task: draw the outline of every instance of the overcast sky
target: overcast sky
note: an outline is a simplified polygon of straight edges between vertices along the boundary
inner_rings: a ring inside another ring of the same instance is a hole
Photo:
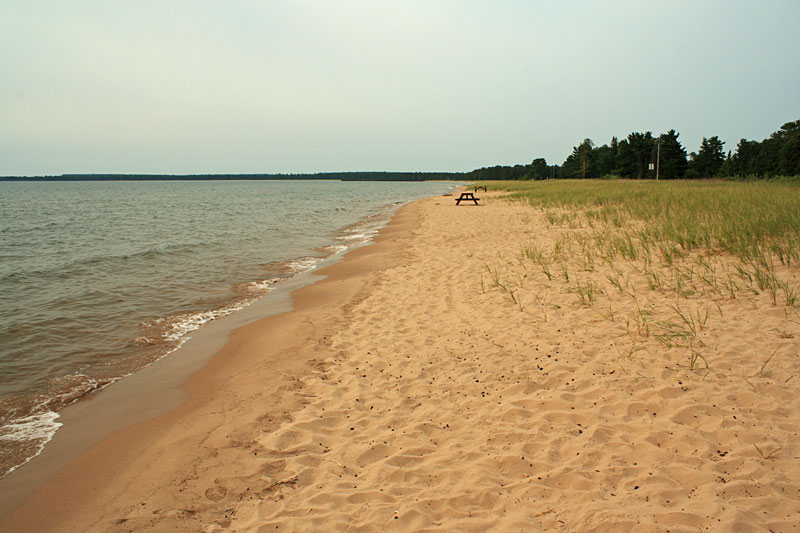
[[[695,0],[519,1],[422,0],[418,1],[188,0],[63,1],[3,0],[0,4],[0,175],[80,173],[221,173],[342,171],[351,170],[464,171],[487,165],[528,163],[537,156],[559,164],[585,136],[600,144],[634,131],[678,131],[687,151],[696,151],[703,136],[718,135],[732,151],[740,138],[762,140],[786,122],[800,119],[800,0]]]

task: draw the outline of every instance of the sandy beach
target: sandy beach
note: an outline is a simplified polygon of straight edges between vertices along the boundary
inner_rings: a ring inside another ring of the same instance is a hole
[[[1,531],[542,531],[797,531],[800,518],[800,316],[798,310],[755,290],[732,299],[703,288],[692,268],[694,291],[676,291],[673,284],[652,285],[633,262],[592,260],[579,246],[590,229],[580,224],[551,226],[542,210],[480,192],[482,206],[457,206],[450,196],[423,199],[402,207],[372,245],[350,252],[343,261],[323,270],[324,280],[294,292],[294,310],[236,329],[222,350],[184,385],[189,399],[177,409],[114,434],[75,459],[0,524]],[[798,268],[780,266],[782,277],[798,282]],[[726,256],[704,259],[726,270]],[[533,249],[551,258],[533,260]],[[688,270],[697,258],[682,259]]]

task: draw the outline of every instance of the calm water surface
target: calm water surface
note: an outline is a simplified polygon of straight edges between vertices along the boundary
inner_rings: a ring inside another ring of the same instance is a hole
[[[367,241],[403,202],[446,192],[453,184],[427,183],[306,181],[163,181],[155,182],[94,182],[0,183],[0,477],[37,454],[59,426],[57,412],[61,407],[130,373],[171,352],[188,339],[187,334],[207,321],[234,312],[267,292],[281,280],[310,269],[325,258]]]

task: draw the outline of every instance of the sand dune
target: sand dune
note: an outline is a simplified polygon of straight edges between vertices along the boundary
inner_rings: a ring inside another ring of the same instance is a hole
[[[634,261],[590,262],[576,245],[588,228],[548,226],[541,211],[486,195],[482,206],[455,206],[451,197],[429,198],[405,207],[379,244],[331,269],[331,278],[299,298],[297,311],[271,323],[270,336],[281,330],[286,338],[269,337],[262,322],[237,331],[224,352],[194,380],[192,402],[180,412],[139,427],[129,467],[99,480],[103,488],[83,503],[67,502],[55,529],[254,531],[408,530],[491,531],[796,531],[800,518],[800,376],[800,316],[797,308],[772,303],[769,294],[743,291],[734,300],[687,276],[694,290],[678,291],[664,269],[663,286],[653,288]],[[525,247],[551,252],[559,241],[564,249],[550,262],[534,262],[523,253]],[[46,490],[15,515],[19,525],[34,525],[30,514],[49,494]],[[797,269],[785,268],[781,274],[797,281]],[[713,257],[722,273],[729,259]]]

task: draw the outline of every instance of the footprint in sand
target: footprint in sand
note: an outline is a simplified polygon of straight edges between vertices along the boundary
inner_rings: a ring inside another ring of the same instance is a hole
[[[208,488],[204,493],[207,498],[213,501],[219,501],[223,499],[227,493],[227,488],[220,483],[219,480],[215,480],[215,487]]]

